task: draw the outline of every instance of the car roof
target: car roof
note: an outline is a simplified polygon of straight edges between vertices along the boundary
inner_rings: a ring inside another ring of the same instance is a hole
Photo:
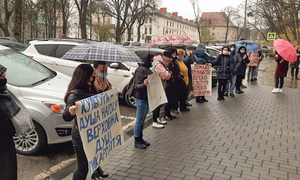
[[[130,47],[132,48],[128,48],[130,49],[134,51],[134,52],[143,51],[158,52],[159,52],[163,53],[165,50],[157,48],[144,48],[134,47]]]
[[[75,45],[84,44],[88,44],[91,42],[89,41],[85,41],[81,42],[79,41],[63,40],[33,40],[28,43],[30,44],[66,44]]]

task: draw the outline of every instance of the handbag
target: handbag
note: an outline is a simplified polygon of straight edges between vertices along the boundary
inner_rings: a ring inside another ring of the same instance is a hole
[[[32,120],[25,106],[24,106],[20,103],[16,102],[17,104],[20,108],[19,112],[14,116],[10,118],[15,128],[16,134],[16,135],[20,135],[30,131],[35,128],[33,124]]]

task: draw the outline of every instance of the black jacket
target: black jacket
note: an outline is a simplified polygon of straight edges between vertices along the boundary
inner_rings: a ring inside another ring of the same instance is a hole
[[[62,115],[64,120],[68,122],[72,121],[74,118],[74,123],[71,134],[75,138],[80,138],[80,135],[78,129],[77,123],[76,116],[72,116],[69,112],[69,108],[74,105],[76,104],[74,103],[80,100],[84,99],[93,95],[94,95],[93,93],[88,90],[75,89],[70,92],[67,98],[66,107]]]
[[[0,94],[0,124],[1,122],[0,129],[0,137],[11,137],[15,135],[15,129],[11,120],[11,117],[15,115],[19,112],[20,108],[19,107],[14,100],[9,92],[5,91],[7,92],[1,93]]]
[[[210,63],[213,65],[217,65],[219,66],[217,72],[217,78],[220,79],[230,79],[231,77],[232,72],[234,68],[234,61],[232,56],[230,55],[226,55],[220,54],[222,55],[218,55],[216,59]]]
[[[147,95],[147,86],[144,85],[144,80],[148,78],[148,75],[152,74],[152,72],[149,68],[145,67],[142,65],[140,65],[136,70],[134,75],[135,89],[135,95],[134,95],[136,99],[144,100],[148,100]]]
[[[192,78],[191,65],[191,63],[192,65],[194,61],[195,63],[194,58],[190,57],[193,55],[190,56],[186,55],[186,56],[183,62],[184,62],[188,69],[188,75],[190,80]]]
[[[236,68],[237,69],[236,71],[236,75],[243,76],[245,76],[247,65],[250,61],[248,57],[248,55],[247,58],[245,59],[243,59],[244,55],[247,55],[246,53],[242,53],[238,52],[238,53],[241,57],[240,63],[239,61]]]

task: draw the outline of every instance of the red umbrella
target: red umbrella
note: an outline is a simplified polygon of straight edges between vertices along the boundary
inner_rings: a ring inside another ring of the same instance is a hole
[[[150,47],[152,47],[154,45],[192,45],[193,43],[193,41],[188,37],[184,35],[170,34],[171,35],[166,35],[155,38],[150,42]]]
[[[292,62],[292,63],[297,61],[297,55],[296,50],[295,50],[293,45],[289,42],[285,40],[281,39],[278,39],[274,41],[274,47],[278,54],[283,57],[286,61]]]

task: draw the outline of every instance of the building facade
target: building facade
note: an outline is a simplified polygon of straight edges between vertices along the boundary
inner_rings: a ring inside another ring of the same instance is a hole
[[[140,42],[143,43],[148,43],[153,39],[160,36],[170,34],[176,34],[185,35],[189,37],[195,44],[197,44],[199,40],[199,36],[197,31],[197,27],[195,23],[191,20],[185,19],[180,16],[178,16],[178,12],[169,13],[167,12],[167,8],[160,8],[158,11],[158,9],[154,11],[153,16],[146,19],[144,24],[141,28],[141,37]],[[131,41],[137,41],[138,36],[137,33],[137,24],[135,24],[131,33],[132,33],[131,37]],[[125,32],[123,39],[123,41],[126,41],[128,36],[128,32]]]
[[[200,19],[200,23],[202,28],[206,28],[210,30],[209,31],[212,37],[213,37],[213,41],[224,42],[225,40],[226,33],[227,29],[227,15],[224,13],[226,12],[203,12]],[[235,26],[231,20],[229,20],[228,27],[228,31],[227,42],[234,41],[236,41],[237,40],[238,28],[239,27]]]

